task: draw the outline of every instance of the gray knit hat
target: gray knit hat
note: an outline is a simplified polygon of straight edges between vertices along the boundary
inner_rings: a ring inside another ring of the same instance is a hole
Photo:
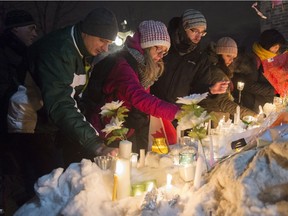
[[[192,9],[187,9],[182,15],[182,23],[185,30],[190,29],[195,27],[204,26],[206,29],[207,27],[207,23],[205,18],[203,14],[200,12],[196,10]]]
[[[216,54],[222,54],[233,55],[237,56],[238,50],[236,42],[231,38],[229,37],[222,37],[217,41],[215,51],[216,49]]]
[[[147,20],[149,21],[144,21],[140,23],[138,29],[140,33],[140,44],[142,49],[155,46],[165,46],[168,50],[170,47],[170,39],[169,34],[165,25],[165,24],[159,21]]]
[[[118,31],[118,25],[117,20],[113,12],[105,8],[96,8],[87,15],[85,19],[81,22],[80,27],[81,31],[86,34],[114,41],[117,35]]]
[[[9,29],[10,28],[26,26],[28,25],[35,24],[35,22],[31,14],[24,10],[14,10],[8,12],[5,18],[5,23],[4,21],[5,27],[5,28]]]

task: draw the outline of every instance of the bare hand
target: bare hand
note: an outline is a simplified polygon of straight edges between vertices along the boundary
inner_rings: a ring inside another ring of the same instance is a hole
[[[102,155],[113,156],[117,156],[118,152],[118,148],[105,147],[103,148],[102,149],[102,150],[100,154]]]
[[[211,87],[210,88],[210,92],[213,94],[221,94],[226,93],[227,89],[229,85],[230,81],[220,81],[216,83]]]

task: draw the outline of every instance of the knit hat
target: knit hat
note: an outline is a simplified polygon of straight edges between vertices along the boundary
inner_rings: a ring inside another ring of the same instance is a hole
[[[229,37],[222,37],[217,41],[215,49],[216,50],[216,54],[224,54],[237,56],[238,50],[236,42],[231,38]]]
[[[12,10],[14,11],[9,11],[6,15],[4,24],[7,29],[17,27],[27,26],[28,25],[35,24],[35,22],[31,14],[24,10]]]
[[[195,27],[204,26],[206,29],[207,27],[207,23],[205,18],[203,14],[200,12],[196,10],[192,9],[187,9],[182,15],[182,23],[185,30],[190,29]]]
[[[86,34],[98,37],[105,39],[114,41],[117,35],[118,31],[118,25],[117,20],[113,12],[105,8],[96,8],[87,15],[85,19],[81,22],[80,26],[81,32],[86,33]]]
[[[166,27],[164,23],[157,21],[150,20],[148,21],[144,21],[140,23],[138,29],[140,33],[140,44],[142,49],[155,46],[165,46],[168,50],[170,47],[170,38]]]
[[[281,33],[274,29],[270,29],[262,32],[259,39],[259,43],[264,49],[269,50],[272,46],[277,44],[282,45],[283,45],[287,42],[286,41],[284,37]]]

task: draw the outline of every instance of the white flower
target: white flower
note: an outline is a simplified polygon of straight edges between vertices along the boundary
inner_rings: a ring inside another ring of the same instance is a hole
[[[105,128],[100,131],[107,133],[106,134],[106,136],[114,130],[121,129],[123,125],[123,122],[125,121],[118,121],[120,120],[116,117],[117,118],[112,117],[110,123],[105,125]]]
[[[192,112],[184,116],[178,121],[178,125],[180,126],[181,130],[185,130],[188,129],[193,128],[203,123],[210,118],[210,117],[205,110],[201,115],[202,116],[198,117]]]
[[[102,105],[100,114],[103,116],[105,116],[107,112],[108,113],[114,110],[116,110],[121,107],[124,102],[125,101],[121,101],[117,100],[119,101],[113,101],[110,103],[106,103],[103,107]]]
[[[193,104],[197,104],[208,96],[208,92],[201,94],[192,94],[188,96],[182,97],[178,97],[178,101],[177,99],[176,103],[189,105]]]

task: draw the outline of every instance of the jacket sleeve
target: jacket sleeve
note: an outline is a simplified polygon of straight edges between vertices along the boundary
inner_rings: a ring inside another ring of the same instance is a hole
[[[67,51],[65,54],[50,50],[46,52],[43,50],[39,55],[36,64],[36,73],[38,73],[38,79],[44,103],[44,107],[49,119],[63,132],[73,140],[80,144],[89,151],[95,152],[102,142],[98,136],[97,132],[85,118],[78,108],[77,103],[74,98],[76,85],[74,85],[80,77],[75,74],[75,70],[77,67],[77,57]]]
[[[179,108],[175,105],[164,101],[150,94],[148,89],[147,92],[142,86],[137,75],[134,71],[128,64],[126,61],[121,61],[114,67],[108,79],[105,84],[104,90],[106,94],[110,94],[115,91],[118,99],[130,104],[137,109],[145,113],[156,117],[160,117],[169,120],[173,120],[175,117],[175,115]]]
[[[229,99],[228,93],[223,94],[219,95],[217,99],[219,103],[219,107],[222,111],[230,113],[233,117],[234,113],[236,113],[236,109],[238,105],[238,104],[233,101]],[[240,107],[240,117],[243,118],[243,117],[248,115],[252,116],[256,116],[258,114],[253,111],[245,107],[241,106]]]

